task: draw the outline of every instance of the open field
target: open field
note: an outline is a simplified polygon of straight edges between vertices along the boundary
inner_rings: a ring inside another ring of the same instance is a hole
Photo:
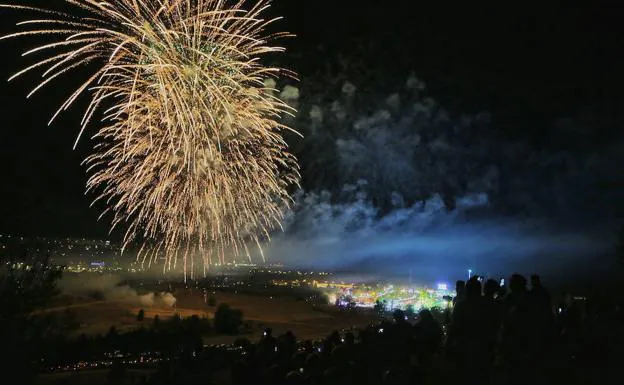
[[[300,339],[313,339],[326,336],[334,330],[367,324],[373,321],[375,317],[369,312],[346,312],[331,306],[315,307],[303,301],[297,301],[291,298],[276,298],[246,295],[216,293],[214,296],[218,303],[228,303],[231,307],[243,310],[245,322],[249,322],[257,328],[271,327],[276,335],[283,333],[290,330]],[[176,294],[180,308],[206,308],[202,297],[190,295],[186,296]],[[253,335],[247,337],[253,340],[261,336],[261,330],[257,330]],[[211,307],[210,312],[215,310]],[[224,339],[216,337],[215,339]]]
[[[355,326],[361,326],[373,321],[374,315],[367,312],[345,312],[330,306],[315,307],[305,302],[287,298],[276,298],[228,293],[217,293],[213,295],[219,303],[225,303],[244,312],[244,322],[252,325],[252,335],[245,336],[253,340],[261,335],[261,329],[271,327],[277,335],[291,329],[299,339],[312,339],[325,336],[334,330]],[[70,311],[75,315],[81,327],[73,333],[77,335],[84,333],[88,335],[105,334],[113,325],[120,331],[128,331],[153,322],[153,318],[157,315],[162,319],[167,319],[177,313],[183,318],[195,315],[202,317],[213,318],[216,307],[209,307],[205,304],[203,295],[199,291],[181,290],[174,293],[177,300],[175,309],[162,306],[145,307],[132,302],[97,300],[81,297],[61,297],[41,313],[58,313]],[[228,336],[209,336],[204,340],[207,344],[230,343],[235,337]],[[142,323],[136,320],[136,315],[142,307],[145,312],[145,319]]]

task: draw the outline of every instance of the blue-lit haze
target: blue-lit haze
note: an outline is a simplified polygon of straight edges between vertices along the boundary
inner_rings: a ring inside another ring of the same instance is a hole
[[[304,192],[298,192],[295,207],[285,225],[285,232],[274,234],[272,242],[265,246],[265,255],[271,260],[308,267],[337,269],[381,276],[412,277],[429,281],[463,276],[469,267],[479,274],[508,275],[515,271],[527,274],[536,272],[554,279],[564,275],[585,274],[600,276],[614,270],[614,239],[619,223],[621,185],[609,186],[612,181],[623,180],[622,136],[611,119],[590,113],[553,121],[549,130],[541,133],[539,145],[532,144],[530,136],[508,137],[498,129],[496,116],[483,112],[471,115],[453,113],[438,104],[429,94],[425,83],[412,74],[397,83],[396,93],[375,94],[339,77],[327,76],[326,87],[316,91],[314,82],[303,80],[300,93],[284,86],[282,96],[300,111],[293,125],[303,130],[304,140],[293,144],[302,164]],[[324,99],[316,97],[315,91],[331,97]]]

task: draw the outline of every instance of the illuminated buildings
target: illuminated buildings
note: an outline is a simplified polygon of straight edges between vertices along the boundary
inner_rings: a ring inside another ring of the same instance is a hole
[[[82,238],[53,238],[35,237],[31,238],[0,234],[0,251],[3,255],[17,257],[49,257],[54,264],[65,266],[69,272],[98,271],[118,271],[122,269],[120,261],[121,250],[117,245],[106,240],[93,240]]]
[[[453,294],[447,290],[446,285],[442,284],[438,285],[436,290],[425,287],[397,286],[393,285],[372,285],[374,286],[352,284],[339,286],[330,284],[326,286],[325,292],[332,303],[353,303],[357,307],[365,307],[372,308],[379,302],[388,312],[397,309],[406,310],[409,306],[416,311],[421,309],[438,307],[443,308],[448,307],[448,296]]]

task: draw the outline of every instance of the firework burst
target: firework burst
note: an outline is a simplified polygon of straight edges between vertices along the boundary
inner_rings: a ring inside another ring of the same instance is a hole
[[[83,15],[16,5],[0,5],[4,8],[39,13],[42,17],[17,23],[26,30],[3,37],[10,38],[34,35],[45,35],[54,39],[23,54],[46,53],[45,57],[13,75],[11,79],[35,70],[41,70],[43,79],[29,96],[56,78],[88,64],[96,68],[61,106],[51,119],[68,108],[83,94],[89,94],[90,102],[83,116],[77,141],[95,116],[103,119],[94,138],[97,144],[92,155],[85,160],[90,175],[86,190],[96,193],[96,200],[104,200],[113,217],[112,228],[122,223],[127,227],[123,247],[138,239],[144,244],[137,258],[150,265],[161,257],[165,258],[164,269],[175,268],[179,259],[183,261],[185,273],[194,271],[196,258],[202,261],[205,270],[215,254],[223,263],[226,251],[249,256],[248,242],[258,244],[282,221],[284,209],[291,203],[287,188],[300,180],[296,159],[289,153],[281,132],[289,129],[278,122],[290,108],[263,85],[266,79],[289,73],[277,68],[263,66],[258,59],[264,55],[284,50],[269,43],[285,34],[266,34],[266,27],[274,20],[262,20],[261,15],[270,4],[262,0],[246,11],[242,1],[230,4],[220,0],[65,0]]]

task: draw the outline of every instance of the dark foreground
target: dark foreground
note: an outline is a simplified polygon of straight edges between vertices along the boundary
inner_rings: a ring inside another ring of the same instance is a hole
[[[393,318],[364,329],[335,332],[321,341],[298,341],[291,332],[275,337],[269,331],[256,345],[242,338],[233,346],[208,347],[185,351],[151,371],[132,373],[122,366],[113,367],[106,375],[106,383],[171,384],[231,384],[236,385],[259,384],[283,385],[348,384],[369,385],[390,384],[402,385],[422,384],[622,384],[621,359],[624,355],[624,313],[616,302],[601,303],[567,296],[554,304],[548,292],[535,279],[529,291],[524,277],[513,276],[506,294],[494,281],[483,284],[475,279],[460,287],[452,309],[437,312],[422,311],[416,317],[396,311]],[[57,381],[69,383],[68,378]]]

